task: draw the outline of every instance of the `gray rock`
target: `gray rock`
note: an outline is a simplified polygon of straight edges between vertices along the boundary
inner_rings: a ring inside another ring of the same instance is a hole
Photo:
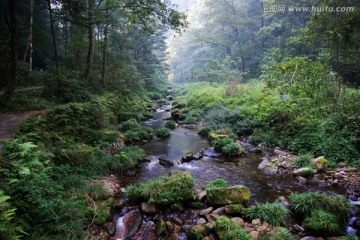
[[[118,229],[115,235],[115,238],[126,238],[131,237],[137,232],[141,225],[143,220],[142,216],[139,210],[135,210],[131,211],[124,216],[122,220],[122,224],[120,224]]]
[[[213,211],[212,214],[216,214],[221,215],[225,213],[225,208],[223,207],[219,208],[218,208]]]
[[[206,219],[202,218],[198,219],[197,223],[198,225],[202,225],[207,223]]]
[[[185,162],[191,162],[189,161],[193,160],[193,153],[191,152],[186,153],[184,156],[183,154],[182,161]]]
[[[260,164],[259,163],[258,170],[260,170],[268,174],[276,174],[278,170],[278,166],[277,164],[272,162],[265,158],[264,158]]]
[[[312,168],[308,167],[304,167],[302,168],[294,169],[293,172],[295,175],[301,176],[306,178],[311,177],[314,175],[314,170]]]
[[[181,226],[182,224],[183,226],[183,221],[177,216],[175,216],[170,219],[176,224]]]
[[[304,230],[304,228],[303,228],[297,224],[296,224],[294,225],[293,226],[294,230],[298,232],[303,232]]]
[[[104,224],[104,228],[108,233],[109,235],[113,236],[115,234],[116,230],[116,222],[108,222]]]
[[[206,191],[202,191],[198,193],[197,192],[195,199],[196,200],[201,201],[205,201],[206,197]]]
[[[213,207],[209,207],[211,208],[208,208],[200,212],[199,215],[204,216],[212,212],[214,208]]]
[[[316,240],[314,237],[310,236],[306,236],[306,237],[299,239],[302,240]]]
[[[159,163],[164,166],[169,167],[173,166],[174,164],[173,162],[165,158],[161,157],[159,159]]]
[[[151,214],[155,214],[156,212],[156,206],[153,204],[151,204],[147,202],[142,202],[141,204],[141,208],[142,212]]]

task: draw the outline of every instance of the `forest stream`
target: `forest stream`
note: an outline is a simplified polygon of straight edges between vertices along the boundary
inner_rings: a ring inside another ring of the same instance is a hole
[[[226,180],[228,186],[239,185],[244,185],[250,187],[251,191],[251,197],[249,205],[260,203],[272,202],[282,196],[286,197],[292,192],[320,191],[325,193],[346,195],[346,190],[342,187],[334,187],[322,184],[309,182],[306,184],[301,184],[289,174],[275,175],[271,175],[258,170],[258,166],[261,161],[260,158],[265,155],[271,155],[271,152],[259,154],[257,153],[249,153],[244,157],[228,158],[218,155],[210,146],[209,141],[205,138],[201,137],[196,129],[185,128],[181,126],[177,126],[171,133],[170,137],[163,139],[155,138],[143,142],[139,145],[145,152],[150,159],[153,155],[153,161],[141,163],[135,176],[122,176],[121,182],[126,186],[137,183],[142,183],[175,170],[190,172],[195,181],[195,189],[202,190],[204,186],[218,178]],[[131,239],[157,239],[154,233],[155,225],[156,220],[160,218],[170,218],[174,216],[180,217],[186,224],[191,225],[196,224],[197,217],[193,210],[187,210],[183,213],[174,214],[173,212],[160,213],[153,216],[143,216],[141,227]],[[153,118],[142,123],[156,130],[165,126],[165,120],[171,118],[170,110],[172,105],[163,105],[154,113]],[[115,216],[117,223],[117,231],[114,240],[127,239],[122,237],[124,229],[123,219],[130,214],[134,213],[133,208],[138,208],[129,206],[126,210],[130,213],[121,213]],[[201,149],[205,149],[206,155],[200,160],[193,160],[187,163],[182,163],[181,159],[184,154],[188,152],[198,153]],[[157,159],[162,156],[174,162],[174,166],[168,167],[161,165]],[[185,230],[181,230],[176,236],[181,239],[187,239]],[[355,230],[347,226],[347,233],[353,235]],[[163,208],[159,210],[163,212]]]

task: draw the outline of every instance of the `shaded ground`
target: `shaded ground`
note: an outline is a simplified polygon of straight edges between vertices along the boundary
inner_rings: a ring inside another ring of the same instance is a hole
[[[4,141],[13,139],[16,135],[16,133],[21,123],[22,122],[26,119],[32,116],[37,115],[43,114],[48,110],[43,110],[39,111],[32,111],[20,113],[0,113],[0,149],[2,148],[3,144]]]
[[[21,88],[15,89],[14,93],[15,92],[26,92],[30,91],[39,90],[43,88],[44,87],[30,87],[26,88]],[[0,90],[0,95],[1,95],[5,92],[4,90]]]

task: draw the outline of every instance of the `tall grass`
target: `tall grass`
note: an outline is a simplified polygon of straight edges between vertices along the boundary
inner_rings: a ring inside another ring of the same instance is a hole
[[[247,216],[251,219],[257,219],[257,218],[267,222],[272,225],[275,226],[285,225],[286,218],[288,217],[289,212],[287,208],[280,204],[274,203],[267,203],[263,204],[260,204],[254,205],[247,209]]]

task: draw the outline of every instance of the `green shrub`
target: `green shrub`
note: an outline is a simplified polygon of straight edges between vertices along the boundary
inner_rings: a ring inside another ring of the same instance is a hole
[[[273,203],[267,203],[263,204],[260,204],[254,205],[247,209],[247,216],[251,219],[257,219],[257,218],[267,222],[273,226],[276,226],[285,225],[286,218],[288,217],[288,209],[282,205],[281,204]]]
[[[166,121],[165,126],[166,128],[171,129],[175,129],[176,125],[176,123],[177,122],[173,121],[169,120],[171,121]]]
[[[167,128],[159,128],[161,129],[157,129],[155,134],[156,134],[157,137],[162,138],[166,138],[170,136],[170,130]]]
[[[270,237],[271,240],[293,240],[295,239],[293,235],[286,229],[281,229],[280,231]]]
[[[21,238],[25,233],[22,228],[21,225],[18,224],[14,221],[16,217],[15,208],[12,208],[8,201],[10,198],[8,195],[7,197],[1,189],[0,191],[0,238],[6,240],[16,240]]]
[[[112,221],[113,215],[112,210],[113,212],[113,202],[112,200],[108,200],[98,204],[93,208],[92,208],[94,216],[94,223],[98,225],[101,225],[106,222],[111,221]]]
[[[137,146],[132,146],[134,147],[124,147],[121,152],[123,154],[129,159],[136,161],[140,161],[143,160],[146,155],[144,151],[144,150]]]
[[[294,166],[299,168],[303,167],[310,166],[310,162],[313,158],[313,155],[311,154],[301,154],[303,155],[299,155],[294,158],[292,163],[293,163]]]
[[[149,96],[152,100],[158,100],[162,98],[163,97],[162,94],[155,92],[151,92],[150,91]]]
[[[168,205],[173,203],[180,202],[191,199],[193,199],[194,191],[193,189],[194,181],[191,175],[187,172],[175,172],[152,180],[150,180],[145,183],[141,184],[137,184],[127,187],[126,193],[130,200],[135,201],[148,201],[149,203],[160,204],[164,204]]]
[[[104,184],[98,183],[89,183],[85,189],[85,193],[91,198],[96,201],[97,200],[105,200],[112,196],[109,190]]]
[[[222,151],[223,155],[231,157],[242,155],[244,155],[245,151],[240,145],[234,142],[233,143],[227,144],[222,148]]]
[[[140,124],[134,119],[130,119],[122,124],[121,125],[120,129],[124,132],[125,141],[129,143],[134,142],[140,141],[144,139],[148,139],[152,138],[153,134],[153,132],[151,128],[147,127],[145,127]]]
[[[309,216],[313,211],[317,209],[326,211],[333,214],[342,220],[346,219],[352,206],[347,198],[343,196],[339,195],[334,196],[323,193],[315,192],[307,192],[302,194],[292,193],[290,196],[291,203],[289,208],[295,213],[302,216]]]
[[[225,187],[227,186],[226,181],[220,178],[217,178],[217,179],[205,186],[205,190],[216,188],[220,188]]]
[[[213,141],[214,149],[219,152],[223,153],[225,156],[229,156],[232,157],[241,155],[245,154],[245,151],[239,144],[235,143],[233,139],[227,138],[220,138]]]
[[[192,124],[198,121],[198,118],[190,115],[186,115],[185,119],[181,122],[184,124]]]
[[[209,126],[201,128],[198,134],[201,136],[208,137],[211,132],[213,129],[210,127]]]
[[[135,119],[130,119],[126,121],[127,122],[122,123],[120,127],[121,131],[125,132],[129,130],[136,129],[142,126],[137,122],[137,120]]]
[[[108,155],[104,157],[104,161],[106,162],[108,167],[110,171],[120,173],[125,170],[129,168],[134,167],[138,164],[138,161],[134,159],[130,158],[129,158],[123,153],[119,153],[121,154]]]
[[[221,139],[214,140],[213,143],[214,149],[219,152],[223,152],[222,151],[225,146],[234,142],[234,140],[229,138],[219,138]]]
[[[55,152],[55,163],[60,164],[81,165],[89,162],[89,159],[93,157],[92,155],[94,150],[94,148],[84,144],[79,144],[75,143],[70,147],[72,148],[58,148]]]
[[[315,209],[309,216],[305,218],[305,228],[311,230],[314,234],[321,235],[325,234],[326,235],[337,233],[339,232],[341,228],[336,216],[330,213],[323,211],[324,210]]]
[[[239,239],[244,240],[253,240],[253,237],[248,234],[247,233],[244,228],[243,228],[232,220],[232,219],[222,216],[218,218],[217,218],[214,225],[215,232],[216,232],[220,239],[229,240]]]

